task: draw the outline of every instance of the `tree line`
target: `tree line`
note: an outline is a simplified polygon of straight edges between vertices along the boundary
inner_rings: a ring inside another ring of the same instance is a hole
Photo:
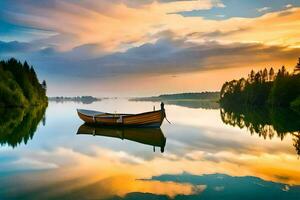
[[[271,106],[290,107],[300,111],[300,73],[289,73],[283,65],[276,73],[273,68],[267,70],[266,68],[257,72],[253,70],[249,73],[248,77],[230,81],[223,84],[220,94],[220,101],[221,105],[232,106],[240,105],[243,106],[247,105],[258,106]]]
[[[185,100],[189,99],[200,100],[218,100],[220,95],[220,92],[197,92],[193,93],[186,93],[168,94],[163,94],[158,96],[146,97],[141,97],[133,98],[130,100],[137,101],[159,101],[178,100]]]
[[[37,105],[47,103],[46,89],[47,89],[46,81],[39,82],[38,78],[34,69],[33,66],[29,66],[27,62],[22,63],[13,58],[6,61],[4,60],[0,61],[0,107],[26,107],[30,105]]]

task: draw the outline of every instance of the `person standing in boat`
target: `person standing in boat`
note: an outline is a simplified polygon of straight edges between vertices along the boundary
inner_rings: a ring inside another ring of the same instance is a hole
[[[172,123],[167,119],[165,111],[164,104],[162,101],[161,104],[160,107],[161,105],[162,116],[162,120],[165,119],[166,119],[166,121],[170,124]]]

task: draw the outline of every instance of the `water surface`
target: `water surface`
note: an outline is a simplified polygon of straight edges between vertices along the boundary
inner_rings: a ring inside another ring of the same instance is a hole
[[[10,112],[12,116],[0,120],[1,139],[0,156],[0,199],[202,199],[264,199],[268,198],[279,199],[300,199],[300,163],[295,146],[299,133],[297,126],[290,131],[286,131],[283,138],[280,134],[275,134],[271,137],[262,137],[259,129],[251,131],[251,126],[242,126],[243,123],[252,124],[250,120],[216,109],[191,108],[175,105],[166,105],[167,116],[172,125],[164,121],[161,129],[150,131],[144,130],[112,129],[84,127],[82,122],[77,116],[75,108],[94,109],[109,112],[123,112],[136,113],[152,110],[154,105],[158,108],[160,103],[148,102],[132,102],[125,99],[110,99],[90,104],[82,104],[74,102],[50,103],[43,118],[39,111],[28,111],[22,114],[16,111]],[[276,129],[271,122],[265,122],[270,130]]]

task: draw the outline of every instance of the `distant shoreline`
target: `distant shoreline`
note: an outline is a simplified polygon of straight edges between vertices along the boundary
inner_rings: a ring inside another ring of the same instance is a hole
[[[220,92],[200,92],[198,93],[185,93],[169,94],[165,94],[157,96],[145,97],[140,97],[130,98],[129,101],[145,101],[158,102],[162,101],[166,104],[172,105],[176,105],[190,108],[194,108],[215,109],[219,109],[219,100]]]
[[[54,102],[52,101],[57,102],[80,102],[86,104],[90,104],[97,101],[101,101],[102,99],[91,96],[77,96],[71,97],[59,96],[57,97],[49,97],[48,100]]]

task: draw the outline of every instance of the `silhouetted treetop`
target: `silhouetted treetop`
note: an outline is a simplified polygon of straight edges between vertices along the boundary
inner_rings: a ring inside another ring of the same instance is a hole
[[[300,111],[300,74],[295,72],[298,70],[294,70],[294,73],[291,74],[286,70],[285,66],[282,66],[276,74],[273,68],[261,70],[257,72],[253,70],[250,72],[247,79],[242,78],[238,80],[233,80],[229,82],[225,82],[221,88],[220,99],[221,104],[234,105],[242,105],[240,106],[249,105],[262,106],[269,105],[273,106],[292,107],[292,108]],[[297,66],[300,66],[300,59]]]

